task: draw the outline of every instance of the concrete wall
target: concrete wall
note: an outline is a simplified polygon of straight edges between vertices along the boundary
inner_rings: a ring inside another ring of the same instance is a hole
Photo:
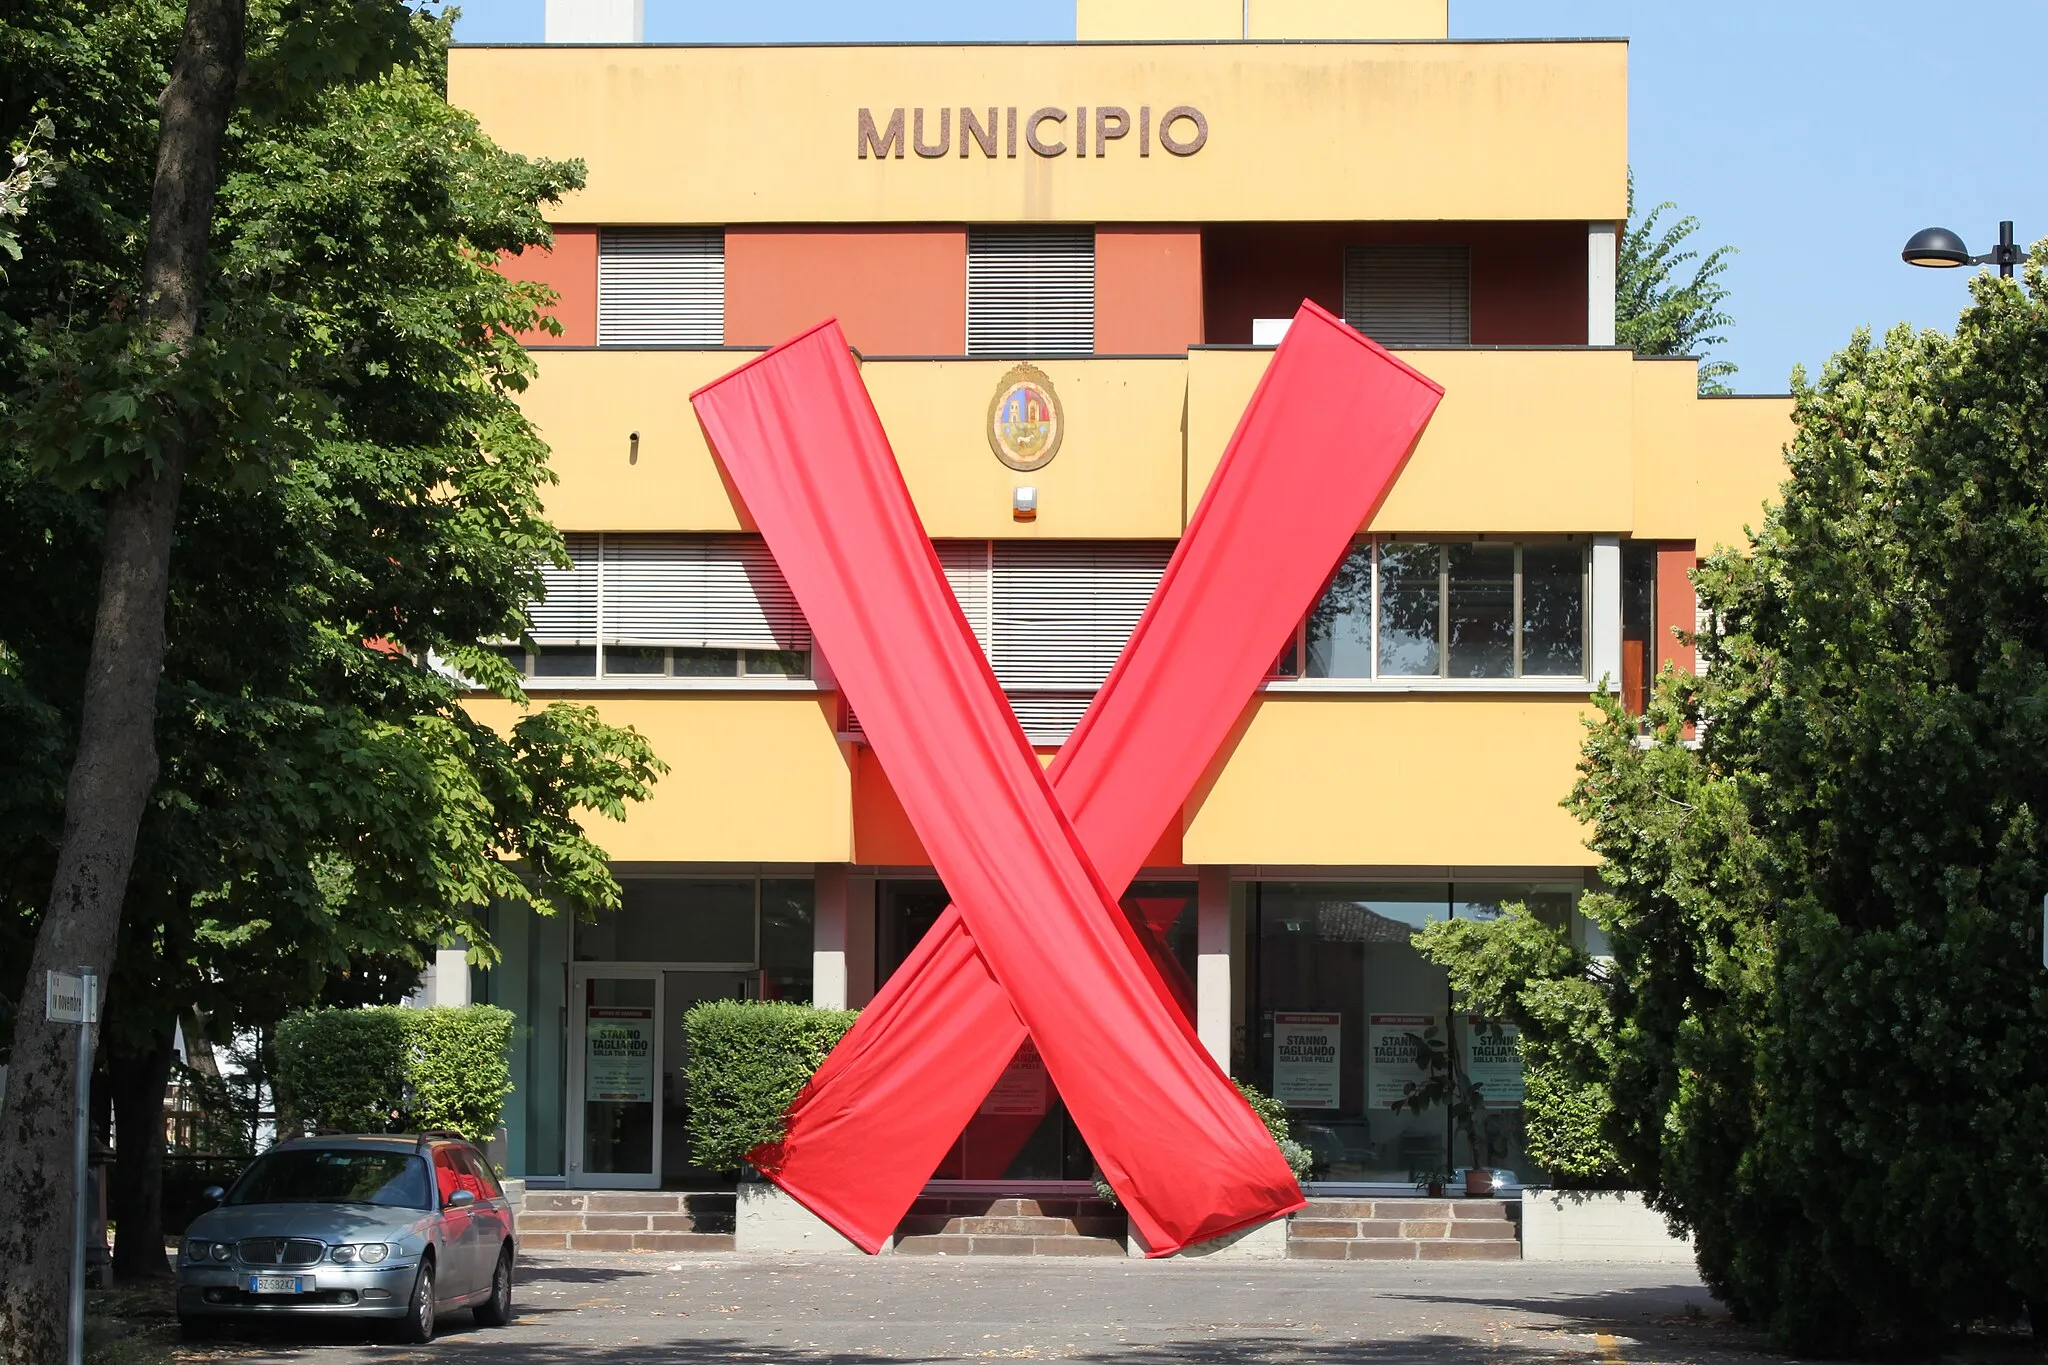
[[[1524,1191],[1522,1223],[1523,1259],[1532,1261],[1692,1263],[1695,1255],[1690,1243],[1672,1236],[1662,1216],[1647,1207],[1638,1193],[1625,1192]]]
[[[1624,42],[1435,43],[1047,44],[968,46],[456,48],[449,54],[451,102],[477,115],[486,134],[513,152],[585,159],[589,188],[565,196],[558,215],[567,223],[701,224],[1300,221],[1618,221],[1627,215],[1627,46]],[[1102,157],[1077,155],[1076,110],[1109,106],[1150,111],[1156,126],[1176,106],[1200,109],[1209,127],[1206,143],[1193,155],[1166,155],[1155,125],[1148,156],[1136,126]],[[1008,147],[1007,126],[996,156],[959,155],[959,110],[1028,120],[1041,107],[1066,112],[1046,135],[1067,148],[1056,157]],[[861,109],[879,129],[904,110],[900,155],[861,157]],[[950,109],[950,151],[929,156],[912,150],[915,111],[922,108],[933,147],[939,110]]]

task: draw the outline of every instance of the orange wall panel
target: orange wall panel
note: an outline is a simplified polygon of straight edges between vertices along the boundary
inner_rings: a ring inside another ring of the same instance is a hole
[[[500,257],[495,267],[508,278],[543,283],[560,297],[552,312],[563,328],[560,337],[536,330],[519,334],[518,339],[528,347],[569,346],[591,346],[596,344],[597,295],[597,229],[593,227],[558,227],[553,228],[555,240],[553,249],[530,248],[520,254]]]
[[[1669,542],[1658,545],[1655,606],[1657,663],[1659,668],[1668,662],[1680,671],[1689,673],[1695,670],[1695,650],[1693,645],[1679,641],[1672,633],[1675,628],[1690,634],[1697,629],[1696,598],[1688,573],[1697,565],[1697,552],[1694,542]]]
[[[966,238],[965,229],[875,226],[850,229],[787,227],[729,228],[726,235],[726,340],[729,345],[774,345],[828,317],[836,316],[851,344],[865,355],[959,355],[965,352]]]
[[[1104,355],[1180,354],[1203,340],[1202,267],[1201,233],[1195,227],[1099,227],[1096,238],[1096,353]]]

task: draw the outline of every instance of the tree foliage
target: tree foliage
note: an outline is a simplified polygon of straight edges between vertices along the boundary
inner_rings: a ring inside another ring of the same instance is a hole
[[[1638,218],[1631,172],[1628,193],[1629,220],[1620,238],[1617,270],[1616,343],[1644,355],[1700,357],[1699,392],[1720,395],[1730,391],[1722,381],[1737,371],[1733,362],[1711,359],[1709,348],[1726,343],[1721,331],[1735,320],[1721,308],[1730,293],[1720,282],[1735,247],[1719,246],[1703,257],[1688,241],[1699,229],[1699,221],[1689,214],[1663,226],[1661,215],[1677,206],[1667,200]]]
[[[1627,1166],[1650,1179],[1655,1204],[1698,1233],[1701,1267],[1718,1294],[1797,1348],[1830,1353],[1886,1338],[1921,1347],[1976,1322],[2048,1317],[2048,972],[2042,971],[2041,904],[2048,882],[2041,814],[2048,799],[2048,571],[2048,299],[2039,248],[2020,282],[1981,277],[1953,335],[1896,329],[1880,343],[1860,334],[1811,387],[1800,376],[1790,481],[1748,556],[1718,555],[1697,578],[1714,626],[1702,640],[1703,680],[1662,679],[1649,748],[1613,708],[1589,741],[1574,808],[1593,824],[1608,890],[1588,905],[1615,938],[1615,1139]],[[1688,719],[1702,727],[1697,749],[1682,738]]]
[[[1506,905],[1496,920],[1455,919],[1435,922],[1413,936],[1418,952],[1446,969],[1457,1009],[1517,1026],[1525,1071],[1525,1111],[1528,1155],[1559,1184],[1574,1188],[1611,1188],[1620,1183],[1619,1161],[1604,1131],[1611,1107],[1606,1086],[1614,1059],[1607,971],[1571,943],[1565,930],[1543,923],[1519,903]]]
[[[532,366],[512,334],[538,324],[548,295],[491,269],[497,255],[548,241],[540,206],[580,183],[580,167],[504,154],[443,97],[446,27],[393,3],[254,6],[250,55],[215,211],[203,346],[176,363],[129,323],[148,204],[156,108],[184,6],[152,0],[101,5],[40,0],[0,18],[0,62],[23,78],[0,95],[0,138],[48,117],[55,127],[55,176],[20,227],[23,256],[0,289],[0,549],[12,576],[0,613],[0,837],[0,992],[17,989],[54,864],[96,605],[93,575],[112,489],[149,466],[171,398],[202,425],[171,556],[165,667],[156,692],[160,776],[142,820],[103,1036],[113,1066],[158,1052],[180,1018],[223,1034],[320,1001],[363,1004],[401,996],[435,945],[461,939],[489,958],[482,911],[493,900],[527,901],[543,912],[616,904],[617,890],[584,821],[621,815],[663,768],[643,738],[575,705],[525,709],[517,678],[485,642],[520,635],[542,564],[563,554],[541,508],[547,452],[515,404]],[[450,664],[520,704],[486,724]]]

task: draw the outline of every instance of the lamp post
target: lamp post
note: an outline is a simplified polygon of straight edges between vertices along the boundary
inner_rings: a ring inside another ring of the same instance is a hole
[[[1946,228],[1934,227],[1921,230],[1911,237],[1902,252],[1902,260],[1911,265],[1934,268],[1951,268],[1972,265],[1996,265],[2002,278],[2011,278],[2015,267],[2023,258],[2023,250],[2015,244],[2014,224],[2010,219],[2000,222],[1998,246],[1989,254],[1973,256],[1959,236]]]

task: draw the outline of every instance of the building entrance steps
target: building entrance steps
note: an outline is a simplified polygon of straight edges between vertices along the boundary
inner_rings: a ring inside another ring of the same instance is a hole
[[[730,1191],[662,1191],[528,1190],[517,1215],[515,1230],[521,1250],[620,1251],[730,1251],[735,1249],[736,1195]]]
[[[1313,1199],[1289,1221],[1287,1257],[1305,1260],[1520,1260],[1520,1201],[1497,1199]]]
[[[1125,1256],[1127,1221],[1120,1210],[1103,1199],[990,1197],[985,1196],[927,1196],[919,1198],[899,1225],[893,1251],[899,1255],[957,1255]]]

